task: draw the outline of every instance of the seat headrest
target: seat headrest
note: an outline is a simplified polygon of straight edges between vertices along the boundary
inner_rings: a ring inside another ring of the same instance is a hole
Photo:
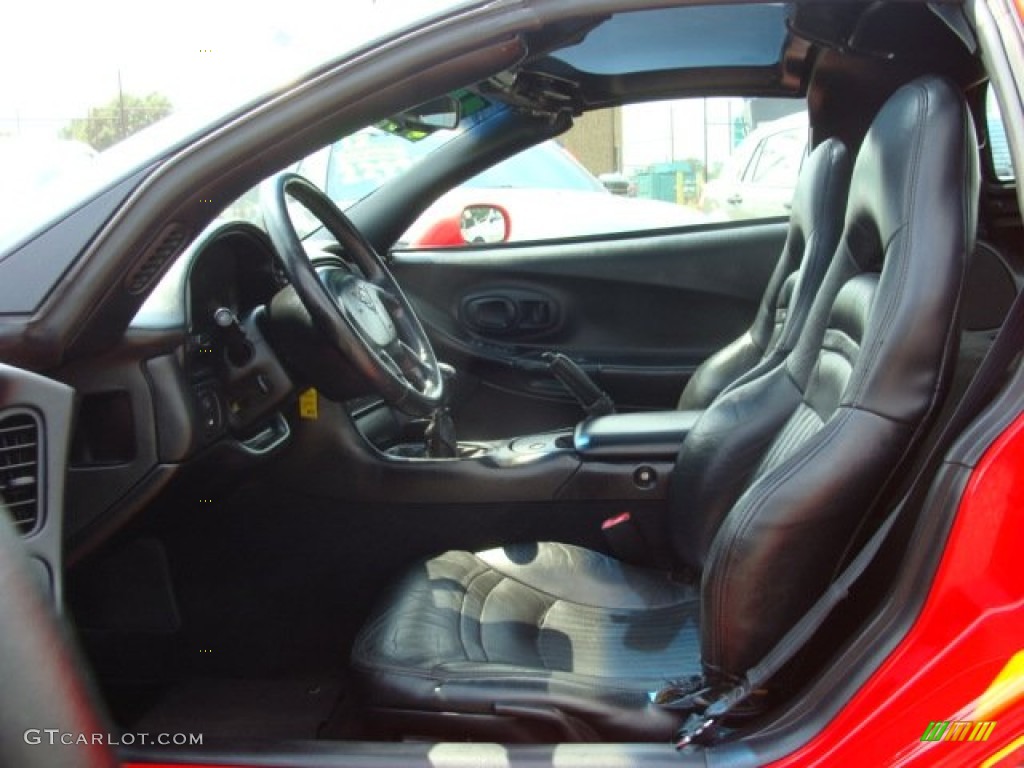
[[[976,173],[974,132],[966,102],[951,83],[939,77],[925,76],[898,89],[882,108],[869,128],[855,161],[846,218],[846,230],[851,254],[862,270],[879,271],[886,248],[896,234],[909,224],[919,229],[943,225],[935,219],[934,212],[949,209],[947,196],[953,190],[972,189],[971,180],[963,178],[964,174]],[[956,227],[974,231],[976,223],[960,221]]]

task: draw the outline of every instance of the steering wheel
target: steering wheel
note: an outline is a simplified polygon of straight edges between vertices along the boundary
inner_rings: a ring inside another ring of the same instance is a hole
[[[264,181],[259,193],[268,234],[278,253],[284,271],[298,297],[321,332],[372,383],[383,398],[397,408],[416,417],[430,415],[443,403],[444,379],[427,336],[406,297],[371,244],[323,192],[299,174],[283,173]],[[361,277],[339,263],[314,264],[309,259],[289,214],[287,200],[289,196],[306,208],[337,240],[362,273]]]

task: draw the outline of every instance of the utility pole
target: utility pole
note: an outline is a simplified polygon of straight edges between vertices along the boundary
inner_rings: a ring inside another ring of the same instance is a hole
[[[705,170],[708,165],[708,113],[707,100],[706,96],[703,100],[703,140],[704,158],[703,156]]]
[[[124,96],[121,77],[121,72],[118,67],[117,73],[119,102],[120,124],[120,139],[122,140],[127,136]]]
[[[669,102],[669,106],[670,156],[670,162],[674,162],[676,157],[675,152],[675,101]]]

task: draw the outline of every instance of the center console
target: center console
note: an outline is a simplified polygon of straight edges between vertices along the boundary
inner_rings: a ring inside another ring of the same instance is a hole
[[[521,458],[558,452],[573,452],[583,461],[626,459],[672,460],[700,415],[701,411],[656,411],[601,416],[581,421],[576,428],[498,440],[459,442],[455,460],[475,459],[487,456],[494,458],[505,455]],[[430,457],[424,447],[424,422],[411,422],[402,429],[402,438],[386,446],[374,441],[386,456],[396,459],[427,461],[449,460]]]
[[[429,483],[448,481],[453,491],[458,488],[459,478],[479,480],[490,476],[487,486],[504,498],[521,480],[516,497],[533,500],[542,491],[547,497],[572,500],[663,499],[667,494],[667,481],[680,446],[700,416],[700,411],[663,411],[604,415],[585,419],[573,428],[492,440],[459,441],[453,456],[442,458],[430,455],[425,434],[429,422],[407,419],[378,403],[378,407],[350,413],[364,439],[373,446],[377,455],[397,476],[414,475]],[[545,481],[531,486],[526,484],[527,477]]]

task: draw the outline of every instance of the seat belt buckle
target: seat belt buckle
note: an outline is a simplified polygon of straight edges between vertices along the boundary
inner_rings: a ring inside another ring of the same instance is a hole
[[[608,518],[601,525],[601,529],[611,554],[620,561],[638,565],[650,565],[650,549],[639,528],[633,519],[631,512],[627,511]]]
[[[712,746],[718,737],[719,725],[716,718],[700,712],[695,712],[689,715],[677,732],[674,745],[677,751],[681,751],[692,746]]]
[[[683,680],[670,683],[651,696],[652,702],[666,708],[690,713],[676,733],[674,745],[678,751],[690,746],[711,746],[722,737],[722,721],[751,695],[751,687],[745,679],[738,684],[729,686],[717,685],[707,686],[698,675]]]

